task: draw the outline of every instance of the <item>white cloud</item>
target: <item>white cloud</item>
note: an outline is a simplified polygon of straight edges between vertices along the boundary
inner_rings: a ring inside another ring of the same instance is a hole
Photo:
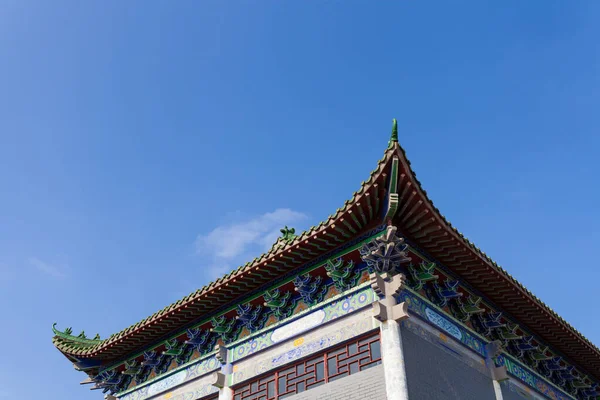
[[[66,267],[64,266],[59,266],[55,264],[51,264],[41,260],[35,257],[32,257],[27,261],[38,270],[42,272],[55,278],[59,278],[61,279],[67,276],[65,271]]]
[[[209,265],[207,269],[212,278],[226,273],[238,266],[252,259],[272,246],[280,235],[280,229],[287,225],[291,225],[303,221],[308,217],[304,214],[287,208],[283,208],[240,222],[218,226],[206,235],[198,235],[195,244],[197,254],[206,257]]]

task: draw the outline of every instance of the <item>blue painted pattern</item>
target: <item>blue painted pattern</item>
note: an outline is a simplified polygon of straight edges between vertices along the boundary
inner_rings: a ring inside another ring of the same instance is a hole
[[[538,375],[534,373],[528,368],[517,362],[509,356],[501,355],[496,358],[496,364],[499,366],[506,365],[507,372],[534,389],[551,399],[560,400],[570,400],[575,399],[556,388]]]
[[[456,321],[447,316],[442,316],[440,312],[436,311],[434,305],[416,295],[408,290],[403,290],[398,297],[398,302],[406,302],[411,313],[420,317],[426,321],[434,325],[483,357],[487,357],[485,348],[486,342],[473,334]]]
[[[323,324],[356,311],[370,304],[375,300],[376,296],[369,286],[364,286],[363,288],[353,293],[341,296],[335,300],[323,306],[313,308],[307,313],[302,314],[290,321],[272,328],[267,331],[252,337],[231,348],[229,362],[234,362],[267,348],[276,343],[273,336],[276,331],[294,323],[304,318],[310,319],[310,315],[319,311],[323,312],[323,317],[318,323]],[[310,324],[306,325],[299,323],[293,333],[296,335],[314,327]]]
[[[426,322],[432,324],[458,341],[483,357],[487,357],[485,346],[486,342],[478,337],[462,324],[451,317],[447,315],[442,316],[441,313],[436,310],[434,305],[409,290],[404,290],[398,295],[398,302],[406,302],[411,313],[418,316]],[[521,381],[533,389],[552,399],[559,400],[568,400],[573,398],[526,367],[522,365],[509,356],[502,354],[495,360],[498,366],[506,365],[508,373]]]
[[[160,377],[148,382],[142,387],[137,387],[128,393],[124,392],[118,395],[120,400],[142,400],[154,395],[162,392],[170,388],[195,379],[209,373],[220,369],[221,365],[215,356],[211,355],[210,357],[202,359],[189,366],[169,375]],[[195,391],[201,390],[197,388]]]

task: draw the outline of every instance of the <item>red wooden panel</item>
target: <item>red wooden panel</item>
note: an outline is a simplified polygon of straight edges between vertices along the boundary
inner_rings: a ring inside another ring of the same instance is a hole
[[[381,363],[380,338],[378,333],[370,336],[351,340],[338,347],[328,350],[323,353],[309,357],[234,388],[234,400],[281,400],[290,396],[345,376],[351,375],[370,367]]]

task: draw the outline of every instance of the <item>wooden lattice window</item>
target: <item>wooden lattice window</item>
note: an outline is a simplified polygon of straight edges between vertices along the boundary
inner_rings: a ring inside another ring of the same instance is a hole
[[[379,333],[365,337],[352,340],[338,347],[317,355],[312,356],[235,388],[234,400],[280,400],[312,388],[358,372],[381,363],[381,357]]]

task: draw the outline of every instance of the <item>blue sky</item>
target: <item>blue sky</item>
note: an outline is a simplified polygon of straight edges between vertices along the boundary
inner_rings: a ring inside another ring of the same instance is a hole
[[[600,237],[599,145],[600,105],[600,3],[594,1],[413,2],[319,1],[308,2],[124,1],[42,1],[2,0],[0,8],[0,299],[4,323],[0,333],[3,355],[0,362],[0,399],[59,398],[65,400],[102,399],[102,395],[77,384],[83,377],[51,346],[51,323],[105,337],[132,324],[262,252],[285,223],[301,230],[319,222],[342,205],[368,176],[386,147],[392,118],[398,118],[400,139],[419,178],[435,203],[455,226],[596,344],[600,344],[600,324],[596,315],[599,272],[596,251]]]

